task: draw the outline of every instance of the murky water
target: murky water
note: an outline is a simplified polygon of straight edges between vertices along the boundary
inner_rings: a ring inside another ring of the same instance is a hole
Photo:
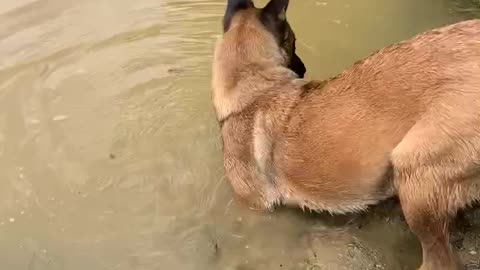
[[[0,266],[4,270],[166,269],[238,269],[413,269],[420,256],[417,242],[401,222],[387,222],[383,216],[360,227],[349,217],[333,219],[327,216],[314,216],[288,210],[267,214],[244,209],[233,202],[228,183],[223,179],[219,133],[210,101],[210,66],[214,41],[220,33],[225,0],[81,0],[1,0],[0,5]],[[339,72],[356,60],[383,46],[436,26],[478,16],[479,1],[415,0],[297,0],[290,3],[289,19],[297,34],[299,53],[307,65],[309,78],[324,78]]]

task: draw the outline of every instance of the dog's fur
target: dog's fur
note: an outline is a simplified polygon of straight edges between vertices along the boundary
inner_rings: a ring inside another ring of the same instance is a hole
[[[461,265],[449,244],[448,227],[450,219],[460,209],[480,198],[480,20],[471,20],[432,30],[378,51],[328,81],[307,81],[302,79],[305,69],[300,59],[295,53],[295,37],[285,17],[288,0],[273,0],[263,9],[255,8],[251,0],[229,0],[224,22],[224,34],[216,45],[213,66],[213,99],[223,138],[225,171],[238,198],[254,208],[271,210],[275,204],[287,204],[334,213],[344,213],[358,211],[389,197],[398,196],[408,224],[421,242],[423,250],[423,270],[461,269]]]

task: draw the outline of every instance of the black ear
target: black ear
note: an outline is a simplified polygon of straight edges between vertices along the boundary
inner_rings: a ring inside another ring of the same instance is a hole
[[[262,15],[267,16],[272,16],[275,20],[284,21],[285,21],[286,17],[286,12],[289,4],[289,0],[271,0],[265,7],[262,12]]]
[[[254,7],[252,0],[228,0],[227,5],[227,6],[223,21],[224,28],[224,32],[227,32],[231,22],[232,18],[237,11],[249,8]]]

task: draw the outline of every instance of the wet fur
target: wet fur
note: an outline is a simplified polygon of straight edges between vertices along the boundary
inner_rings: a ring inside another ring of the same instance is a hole
[[[255,209],[272,209],[277,204],[286,204],[335,213],[344,213],[360,211],[391,196],[398,196],[408,224],[421,241],[423,249],[423,270],[462,269],[448,242],[448,223],[458,210],[480,199],[480,20],[467,21],[429,31],[397,44],[382,49],[327,81],[307,81],[299,78],[286,64],[289,60],[275,38],[258,17],[258,11],[252,7],[235,12],[227,31],[216,45],[213,67],[213,101],[222,129],[225,171],[238,198]]]

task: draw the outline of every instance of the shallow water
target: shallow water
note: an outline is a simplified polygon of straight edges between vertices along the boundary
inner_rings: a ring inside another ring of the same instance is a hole
[[[385,216],[372,215],[374,221],[361,225],[352,217],[335,218],[303,214],[298,211],[284,210],[269,214],[255,212],[242,208],[233,201],[228,184],[223,177],[219,133],[210,101],[210,66],[214,41],[220,33],[225,0],[81,0],[1,0],[0,9],[0,265],[7,270],[162,269],[238,269],[413,269],[419,262],[420,251],[414,238],[400,221],[392,222]],[[476,1],[418,0],[303,0],[291,1],[288,17],[298,37],[298,52],[307,65],[309,78],[327,78],[375,50],[430,28],[469,18],[479,17],[480,4]]]

